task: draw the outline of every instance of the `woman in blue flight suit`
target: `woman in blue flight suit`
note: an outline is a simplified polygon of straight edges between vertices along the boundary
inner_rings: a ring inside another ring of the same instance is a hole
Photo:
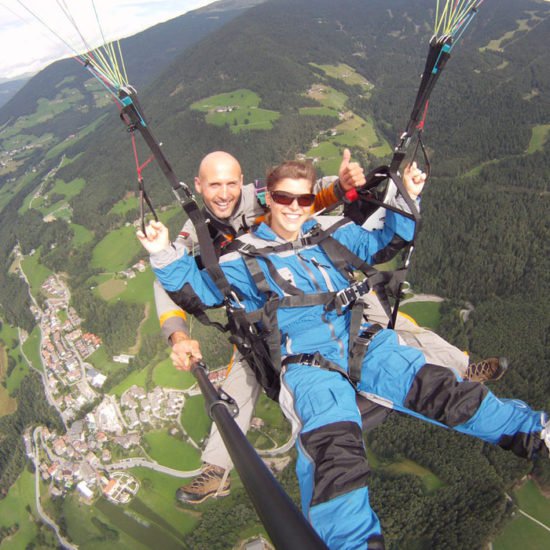
[[[400,344],[394,331],[386,329],[364,331],[367,325],[354,323],[350,309],[334,305],[334,300],[351,284],[323,241],[317,243],[310,235],[320,234],[316,226],[334,223],[335,218],[310,219],[315,173],[310,164],[291,161],[277,167],[268,175],[266,200],[271,212],[268,224],[261,224],[242,239],[243,248],[220,258],[221,268],[246,311],[260,313],[272,306],[274,298],[280,305],[276,311],[282,365],[279,403],[297,435],[297,470],[304,514],[330,548],[384,548],[378,519],[370,507],[368,497],[368,465],[361,432],[361,417],[355,401],[357,391],[384,405],[425,420],[443,425],[511,450],[521,456],[530,457],[540,451],[547,454],[550,446],[550,432],[546,414],[534,411],[520,401],[498,399],[481,384],[463,381],[449,369],[427,364],[421,351]],[[151,254],[151,263],[158,279],[176,302],[178,292],[187,282],[206,306],[219,305],[224,298],[207,273],[199,271],[192,257],[182,248],[170,244],[167,229],[159,222],[151,222],[146,235],[138,233],[138,238]],[[330,236],[367,263],[397,237],[410,241],[414,231],[414,221],[390,211],[383,230],[368,231],[352,223],[341,223]],[[358,360],[350,341],[364,344],[354,388],[347,376]],[[324,302],[317,297],[332,297]]]

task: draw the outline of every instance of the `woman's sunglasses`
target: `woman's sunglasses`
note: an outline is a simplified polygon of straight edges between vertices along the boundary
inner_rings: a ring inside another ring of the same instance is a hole
[[[275,203],[286,206],[290,205],[296,200],[300,207],[311,207],[315,200],[315,194],[298,194],[298,195],[281,191],[271,191],[270,194]]]

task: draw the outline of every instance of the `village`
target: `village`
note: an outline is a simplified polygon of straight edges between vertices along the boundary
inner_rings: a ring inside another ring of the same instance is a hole
[[[70,292],[60,276],[50,275],[42,285],[41,289],[46,299],[42,309],[35,300],[32,311],[41,331],[40,355],[43,371],[42,375],[47,399],[58,411],[66,428],[66,434],[59,434],[44,427],[39,427],[24,436],[27,452],[42,480],[50,484],[48,490],[52,497],[62,497],[69,491],[77,490],[83,501],[90,503],[101,494],[113,502],[123,504],[129,502],[139,489],[139,483],[124,470],[137,464],[161,471],[167,470],[148,456],[142,445],[143,435],[149,430],[167,429],[175,437],[188,438],[179,420],[187,395],[195,395],[199,390],[194,387],[185,391],[156,387],[148,392],[136,385],[129,387],[120,397],[104,394],[101,389],[107,377],[85,360],[101,346],[101,338],[81,329],[82,320],[70,304]],[[212,380],[220,384],[226,376],[222,371],[212,372]],[[112,360],[127,364],[132,357],[121,353]],[[187,473],[173,470],[172,474],[184,477]]]

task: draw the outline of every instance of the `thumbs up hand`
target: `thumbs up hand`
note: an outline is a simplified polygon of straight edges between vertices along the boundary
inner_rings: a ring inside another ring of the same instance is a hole
[[[339,170],[339,178],[342,189],[346,192],[355,187],[360,187],[366,183],[366,181],[363,169],[357,162],[351,162],[351,154],[350,150],[346,148],[343,152],[342,161]]]

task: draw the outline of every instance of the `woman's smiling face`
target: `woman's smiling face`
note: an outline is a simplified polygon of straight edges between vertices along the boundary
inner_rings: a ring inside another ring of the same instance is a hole
[[[299,236],[301,227],[311,215],[314,196],[311,194],[312,188],[312,183],[307,179],[303,179],[283,178],[276,183],[274,187],[266,195],[266,200],[271,212],[270,226],[277,235],[288,241],[293,241]],[[298,199],[299,197],[302,204],[307,204],[307,206],[300,206]],[[287,203],[291,200],[290,204],[281,204],[281,200]]]

